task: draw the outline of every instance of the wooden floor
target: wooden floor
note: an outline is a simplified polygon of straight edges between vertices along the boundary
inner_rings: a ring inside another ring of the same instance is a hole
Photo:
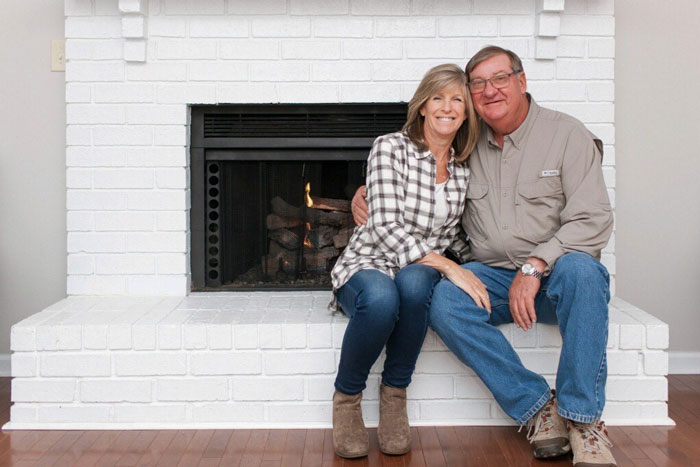
[[[542,462],[534,460],[525,437],[513,427],[414,427],[412,450],[408,455],[395,457],[382,455],[378,449],[375,430],[371,430],[371,452],[367,458],[351,461],[334,456],[330,430],[197,430],[129,431],[16,431],[0,433],[0,466],[264,466],[415,466],[558,466],[571,465],[570,458]],[[614,444],[613,452],[620,466],[700,466],[700,375],[669,376],[669,412],[678,425],[674,427],[610,427],[610,437]],[[10,378],[0,378],[0,422],[5,423],[9,418],[10,396]]]

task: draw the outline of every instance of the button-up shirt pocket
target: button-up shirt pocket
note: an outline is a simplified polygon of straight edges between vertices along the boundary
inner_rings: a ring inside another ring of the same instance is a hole
[[[483,241],[487,239],[488,225],[488,221],[485,217],[490,211],[487,194],[489,190],[488,184],[479,184],[470,182],[467,191],[467,203],[466,210],[467,214],[464,220],[463,226],[467,234],[472,240]]]
[[[566,202],[560,177],[548,177],[532,182],[518,184],[515,202],[516,223],[519,235],[528,240],[538,243],[548,240],[561,226],[560,214]]]

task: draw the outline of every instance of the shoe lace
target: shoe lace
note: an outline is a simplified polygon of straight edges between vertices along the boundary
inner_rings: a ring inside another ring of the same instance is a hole
[[[552,422],[553,415],[551,411],[554,399],[552,398],[532,417],[528,420],[525,425],[521,425],[519,432],[525,427],[527,431],[527,438],[529,442],[536,437],[541,431],[547,431],[555,427]]]
[[[574,423],[575,427],[581,435],[584,442],[583,445],[584,449],[592,454],[597,454],[602,451],[601,444],[609,448],[612,447],[612,443],[608,437],[608,432],[605,426],[604,422],[600,421],[592,424]]]

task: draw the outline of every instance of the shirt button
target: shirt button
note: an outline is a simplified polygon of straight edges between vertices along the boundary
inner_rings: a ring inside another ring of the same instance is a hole
[[[503,196],[504,198],[507,197],[507,192],[503,192]]]
[[[508,228],[509,227],[505,224],[502,226],[503,230],[507,230]]]

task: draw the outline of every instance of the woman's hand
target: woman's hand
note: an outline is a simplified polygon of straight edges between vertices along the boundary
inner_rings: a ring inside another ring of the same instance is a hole
[[[477,306],[486,309],[488,313],[491,313],[491,307],[488,292],[486,287],[483,283],[473,272],[463,268],[455,262],[433,252],[415,262],[430,266],[442,273],[445,277],[470,296]]]

